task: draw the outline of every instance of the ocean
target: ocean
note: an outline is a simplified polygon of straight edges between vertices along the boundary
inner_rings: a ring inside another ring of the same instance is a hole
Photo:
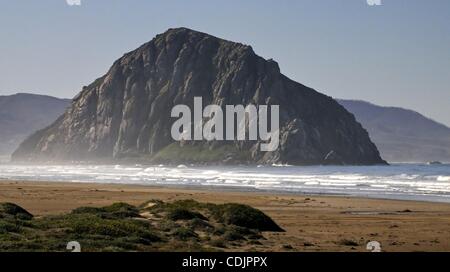
[[[388,166],[285,166],[281,165],[265,166],[191,166],[181,165],[177,166],[111,165],[26,165],[0,164],[0,180],[6,180],[81,182],[128,184],[162,186],[173,186],[215,188],[249,191],[279,192],[301,194],[343,195],[361,197],[442,202],[450,202],[450,164],[437,165],[415,164],[395,164]]]

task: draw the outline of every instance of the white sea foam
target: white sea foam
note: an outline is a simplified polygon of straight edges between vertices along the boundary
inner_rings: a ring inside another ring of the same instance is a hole
[[[450,180],[450,176],[438,176],[437,179],[437,181],[445,181],[449,182]]]
[[[388,166],[354,167],[350,166],[340,167],[330,166],[290,167],[270,166],[241,166],[237,167],[227,166],[194,167],[183,165],[172,167],[162,165],[156,166],[135,165],[131,166],[117,165],[57,165],[41,166],[11,165],[0,165],[0,179],[46,181],[67,181],[153,185],[185,185],[208,186],[223,186],[237,188],[255,189],[273,191],[285,191],[297,193],[344,194],[359,196],[386,197],[404,199],[418,199],[450,202],[450,166],[412,165],[407,164]]]

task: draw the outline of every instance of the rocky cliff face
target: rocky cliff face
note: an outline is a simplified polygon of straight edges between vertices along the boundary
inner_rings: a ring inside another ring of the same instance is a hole
[[[368,134],[349,112],[332,99],[298,83],[281,74],[278,64],[272,60],[266,60],[256,55],[250,46],[219,39],[210,35],[183,28],[169,30],[116,61],[106,75],[84,88],[73,101],[71,107],[52,125],[28,138],[13,155],[13,160],[84,160],[124,158],[157,162],[238,163],[244,162],[257,163],[321,164],[373,164],[384,163],[376,147],[370,140]],[[193,107],[194,96],[202,96],[203,104],[232,105],[264,104],[280,105],[280,148],[273,152],[260,152],[258,141],[173,142],[170,132],[172,124],[176,119],[170,117],[172,107],[179,104],[185,104]]]

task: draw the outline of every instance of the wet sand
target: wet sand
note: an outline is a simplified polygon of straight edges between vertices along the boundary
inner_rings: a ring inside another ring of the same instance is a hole
[[[27,182],[18,181],[0,181],[0,202],[13,202],[25,208],[36,216],[65,213],[81,206],[105,206],[119,201],[137,205],[151,199],[170,201],[181,199],[192,199],[202,202],[222,203],[233,202],[247,204],[260,209],[273,218],[287,232],[283,233],[264,233],[265,239],[261,245],[256,245],[251,248],[232,248],[228,250],[239,251],[255,250],[260,251],[366,251],[366,244],[370,241],[379,241],[383,251],[450,251],[450,204],[408,201],[400,201],[333,196],[310,196],[272,193],[226,191],[206,189],[194,189],[129,185],[89,184],[85,183]]]

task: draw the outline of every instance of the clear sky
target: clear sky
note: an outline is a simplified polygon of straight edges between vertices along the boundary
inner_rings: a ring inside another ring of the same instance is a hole
[[[0,95],[22,92],[29,92],[53,95],[59,97],[72,97],[88,84],[105,73],[114,60],[169,28],[183,26],[209,33],[216,36],[252,45],[258,55],[277,60],[283,73],[293,79],[333,97],[360,99],[383,105],[399,106],[413,109],[450,126],[450,0],[382,0],[382,6],[369,6],[365,0],[221,0],[81,0],[81,6],[69,6],[65,0],[0,0]]]

